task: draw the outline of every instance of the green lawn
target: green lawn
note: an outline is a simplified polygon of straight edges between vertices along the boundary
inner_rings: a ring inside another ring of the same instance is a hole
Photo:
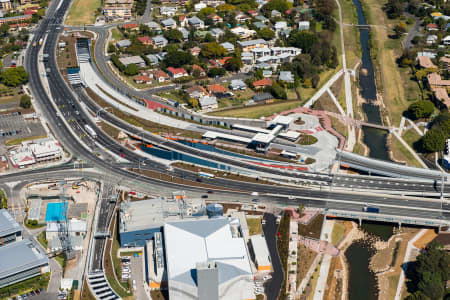
[[[298,141],[297,143],[301,145],[311,145],[315,144],[318,140],[317,138],[311,135],[302,135]]]
[[[41,232],[37,238],[37,239],[41,244],[44,248],[44,249],[48,249],[47,248],[48,243],[45,237],[45,231]]]
[[[257,235],[262,233],[262,229],[261,218],[259,217],[257,218],[247,218],[247,223],[249,230],[249,235]]]
[[[335,221],[334,225],[331,238],[332,242],[333,245],[337,245],[337,244],[343,236],[345,231],[345,227],[343,225],[336,222]]]
[[[410,166],[422,168],[422,166],[420,163],[397,138],[393,137],[392,136],[391,145],[391,149],[393,153],[395,159],[406,162],[408,166]]]
[[[111,29],[112,39],[113,40],[115,41],[122,40],[124,37],[121,31],[120,31],[116,28],[115,27]]]
[[[5,143],[6,146],[11,146],[20,144],[25,141],[35,140],[38,139],[44,138],[48,137],[45,135],[41,135],[43,136],[35,136],[23,138],[19,138],[15,139],[7,140]]]
[[[95,22],[97,9],[101,7],[101,0],[74,0],[74,1],[71,7],[65,23],[67,25],[72,25],[70,26],[79,25],[92,24]]]
[[[269,104],[257,105],[241,108],[234,109],[215,112],[211,113],[211,115],[227,117],[248,118],[253,119],[257,119],[257,118],[270,116],[277,113],[295,108],[301,105],[301,101],[280,101],[273,103]]]
[[[413,149],[417,151],[415,144],[417,142],[421,139],[421,135],[414,129],[412,128],[406,131],[405,131],[402,137],[408,145],[410,145]]]

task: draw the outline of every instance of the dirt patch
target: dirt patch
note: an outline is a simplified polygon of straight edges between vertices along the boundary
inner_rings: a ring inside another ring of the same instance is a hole
[[[303,280],[317,255],[317,253],[305,246],[299,243],[298,245],[297,256],[297,276],[296,283],[298,287],[300,283]]]
[[[318,239],[320,238],[321,231],[323,223],[324,217],[322,214],[318,214],[308,225],[299,224],[298,227],[298,234],[302,236],[307,237]]]
[[[426,233],[421,236],[418,240],[414,242],[414,246],[421,250],[425,248],[427,245],[429,243],[437,237],[437,235],[434,229],[427,229]]]

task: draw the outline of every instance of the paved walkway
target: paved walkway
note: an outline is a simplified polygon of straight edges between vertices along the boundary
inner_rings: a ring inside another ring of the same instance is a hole
[[[345,70],[341,69],[327,82],[305,103],[303,107],[309,108],[334,84],[341,76],[344,72],[344,71]]]
[[[314,300],[319,300],[323,299],[324,293],[326,288],[328,275],[330,267],[332,256],[327,254],[325,254],[321,265],[314,294]],[[334,225],[334,220],[325,220],[320,239],[331,243],[331,237]]]

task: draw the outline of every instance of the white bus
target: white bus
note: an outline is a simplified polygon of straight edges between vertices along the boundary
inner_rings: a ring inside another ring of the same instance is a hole
[[[92,136],[90,137],[97,138],[97,134],[96,133],[90,126],[86,124],[84,127],[88,134]]]

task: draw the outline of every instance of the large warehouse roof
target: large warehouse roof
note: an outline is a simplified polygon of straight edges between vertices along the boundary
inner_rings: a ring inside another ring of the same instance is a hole
[[[19,241],[12,243],[6,245],[0,248],[0,278],[4,278],[10,276],[19,272],[22,272],[43,265],[48,264],[48,259],[45,253],[41,252],[32,241],[27,239],[25,240]]]
[[[0,212],[0,237],[6,236],[22,230],[21,227],[8,212],[6,209],[1,209]]]
[[[216,218],[203,220],[170,222],[164,225],[164,231],[167,261],[167,268],[169,283],[169,291],[174,286],[178,286],[197,287],[196,273],[197,263],[215,262],[218,269],[218,286],[229,283],[234,285],[228,290],[233,290],[234,295],[241,295],[232,299],[245,299],[240,297],[246,293],[251,292],[251,286],[249,291],[242,291],[242,286],[235,286],[235,280],[241,276],[251,276],[252,272],[244,239],[238,235],[239,219]],[[237,282],[247,282],[244,280],[238,280]]]

